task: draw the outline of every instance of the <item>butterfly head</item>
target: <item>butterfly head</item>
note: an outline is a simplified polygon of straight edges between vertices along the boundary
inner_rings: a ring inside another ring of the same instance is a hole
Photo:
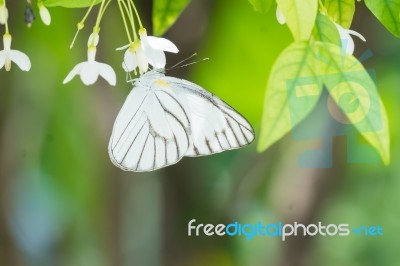
[[[160,79],[165,76],[164,71],[164,69],[154,69],[145,73],[139,77],[136,81],[136,82],[146,86],[150,86],[156,81],[161,81]]]

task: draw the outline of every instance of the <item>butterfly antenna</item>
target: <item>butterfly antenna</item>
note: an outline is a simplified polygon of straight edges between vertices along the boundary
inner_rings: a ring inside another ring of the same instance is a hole
[[[208,58],[203,58],[203,59],[193,62],[178,66],[175,68],[180,68],[192,65],[200,62],[207,61],[210,59]]]
[[[166,70],[168,70],[173,69],[177,67],[183,63],[189,60],[195,56],[197,56],[197,53],[195,53],[190,56],[182,60],[171,67]]]

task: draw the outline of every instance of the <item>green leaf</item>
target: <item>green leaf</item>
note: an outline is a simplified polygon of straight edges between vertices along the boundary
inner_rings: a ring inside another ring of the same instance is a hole
[[[321,93],[321,88],[318,75],[314,75],[315,61],[315,56],[312,46],[305,42],[296,42],[283,51],[275,63],[272,69],[267,87],[261,124],[261,129],[258,146],[258,150],[262,151],[266,149],[288,132],[308,115],[317,103]]]
[[[153,35],[159,36],[163,34],[173,25],[184,9],[188,5],[191,0],[154,0],[153,5],[153,12],[152,16],[153,22]]]
[[[313,35],[315,39],[322,42],[326,42],[341,46],[341,42],[339,34],[337,29],[333,22],[332,23],[331,19],[326,16],[321,14],[322,13],[318,13],[314,29],[313,30]]]
[[[347,54],[343,54],[341,48],[338,46],[327,43],[315,43],[316,52],[318,60],[316,67],[324,74],[320,76],[322,81],[327,88],[331,96],[347,118],[348,124],[353,124],[363,137],[377,150],[385,164],[388,164],[390,160],[390,140],[387,115],[379,95],[375,84],[369,74],[358,60],[354,56]],[[346,121],[340,121],[339,122],[346,123]]]
[[[311,44],[304,42],[297,42],[288,47],[279,57],[273,67],[267,87],[258,148],[259,152],[265,150],[303,120],[314,108],[321,94],[322,84],[327,88],[332,98],[342,111],[338,116],[331,114],[338,121],[345,124],[353,124],[363,137],[377,150],[385,164],[390,162],[389,132],[387,115],[379,95],[375,84],[369,74],[356,58],[348,54],[343,54],[340,46],[325,42],[316,41]]]
[[[93,0],[44,0],[43,2],[45,6],[50,7],[58,6],[62,7],[71,8],[79,8],[88,7],[92,4]],[[95,4],[97,4],[101,3],[102,0],[95,0]]]
[[[267,13],[271,8],[271,7],[273,0],[248,0],[252,5],[255,11],[256,11],[263,14]]]
[[[339,24],[343,27],[348,29],[351,25],[354,16],[355,10],[355,0],[325,0],[325,6],[327,10],[328,14],[335,22]]]
[[[384,26],[395,36],[400,37],[400,0],[365,0],[365,4]]]
[[[296,41],[308,40],[311,34],[316,19],[318,7],[318,0],[276,0],[277,3],[293,36]]]

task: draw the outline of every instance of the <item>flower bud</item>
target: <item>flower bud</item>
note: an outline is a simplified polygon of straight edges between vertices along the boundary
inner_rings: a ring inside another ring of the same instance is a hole
[[[4,25],[6,22],[8,18],[8,11],[5,5],[5,2],[2,2],[4,3],[0,5],[0,24]]]
[[[96,32],[92,32],[88,39],[88,41],[87,45],[90,46],[97,46],[99,41],[99,34]]]
[[[44,24],[48,26],[51,22],[51,17],[50,13],[47,8],[46,8],[42,2],[39,2],[38,4],[39,12],[41,19]]]

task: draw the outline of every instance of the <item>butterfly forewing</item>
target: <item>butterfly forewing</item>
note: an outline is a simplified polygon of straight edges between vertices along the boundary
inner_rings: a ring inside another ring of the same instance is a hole
[[[189,122],[186,117],[185,110],[180,106],[179,102],[175,101],[172,92],[164,93],[164,88],[159,86],[154,87],[146,86],[144,87],[137,87],[132,90],[121,110],[115,122],[109,146],[109,152],[111,159],[115,165],[125,170],[136,171],[148,171],[157,169],[177,162],[183,157],[189,146]]]

